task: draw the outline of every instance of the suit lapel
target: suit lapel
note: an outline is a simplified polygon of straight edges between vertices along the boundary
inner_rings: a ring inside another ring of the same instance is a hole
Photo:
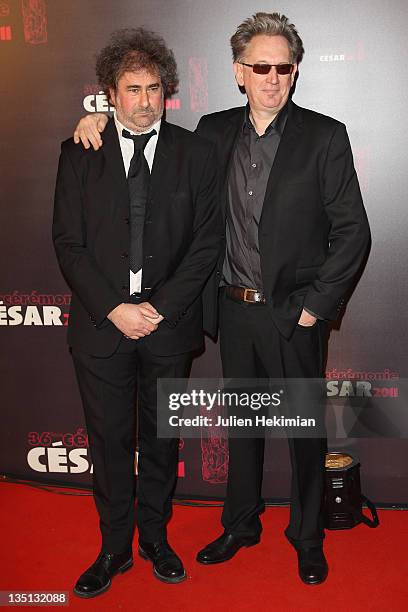
[[[102,150],[105,160],[106,166],[115,181],[115,193],[118,197],[118,201],[128,203],[129,194],[128,193],[128,186],[117,132],[115,124],[113,119],[110,119],[103,134],[104,146],[103,144]]]
[[[220,136],[222,138],[221,147],[223,155],[222,159],[220,160],[222,165],[220,178],[223,189],[221,200],[222,212],[225,218],[228,200],[228,179],[232,164],[236,142],[239,136],[243,123],[245,115],[245,107],[242,107],[242,111],[232,118],[231,118]]]
[[[170,183],[165,179],[170,169],[170,162],[173,158],[174,147],[172,130],[170,125],[163,119],[160,126],[159,138],[156,147],[151,174],[150,187],[150,195],[153,200],[158,196],[160,190]]]
[[[303,123],[301,109],[295,105],[292,101],[289,101],[288,116],[286,124],[271,170],[268,180],[264,201],[264,208],[272,199],[277,190],[278,184],[290,170],[290,162],[292,155],[298,144],[303,127]]]

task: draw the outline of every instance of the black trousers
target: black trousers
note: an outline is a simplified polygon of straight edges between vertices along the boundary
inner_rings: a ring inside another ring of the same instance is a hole
[[[234,302],[225,295],[225,290],[220,290],[220,342],[224,378],[322,378],[327,344],[327,324],[320,320],[311,328],[297,327],[291,339],[287,341],[278,332],[265,305],[240,303]],[[298,549],[320,545],[324,536],[322,506],[324,490],[325,456],[327,449],[327,438],[302,438],[288,437],[292,469],[290,521],[285,533],[290,542]],[[264,502],[261,495],[264,453],[264,438],[229,438],[229,469],[226,500],[222,516],[222,522],[226,532],[246,536],[258,536],[263,528],[259,516],[264,509]]]
[[[191,353],[166,357],[153,355],[142,340],[134,341],[123,338],[117,351],[108,358],[94,357],[76,350],[72,351],[73,358],[83,404],[94,470],[93,480],[94,496],[100,519],[100,528],[102,536],[102,549],[107,552],[122,552],[131,546],[135,520],[135,481],[134,468],[136,444],[136,396],[138,413],[138,443],[139,447],[137,489],[137,511],[136,518],[140,541],[157,542],[166,536],[166,524],[171,514],[171,498],[176,483],[178,460],[178,439],[157,439],[156,384],[158,378],[186,378],[189,374],[192,360]]]

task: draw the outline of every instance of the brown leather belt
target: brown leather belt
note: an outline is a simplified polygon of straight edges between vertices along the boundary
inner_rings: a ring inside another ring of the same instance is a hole
[[[243,302],[255,304],[266,304],[266,299],[263,293],[256,290],[257,289],[252,289],[233,286],[228,285],[226,288],[226,295],[235,301],[239,302]]]

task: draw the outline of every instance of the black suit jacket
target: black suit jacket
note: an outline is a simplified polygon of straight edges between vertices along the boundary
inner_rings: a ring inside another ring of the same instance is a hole
[[[150,192],[146,211],[143,241],[143,301],[150,301],[165,318],[156,332],[142,339],[155,354],[170,355],[197,349],[203,344],[201,291],[219,256],[221,233],[220,217],[216,197],[216,165],[213,145],[192,133],[162,120],[152,169]],[[69,345],[95,356],[108,356],[116,350],[122,334],[106,317],[117,305],[129,300],[129,199],[127,182],[116,127],[111,118],[104,133],[104,145],[98,152],[75,145],[71,138],[62,144],[56,187],[53,228],[53,239],[60,267],[72,291],[68,336]]]
[[[303,307],[328,320],[337,318],[358,274],[366,255],[370,239],[369,227],[354,167],[352,154],[345,126],[334,119],[299,107],[289,100],[287,122],[268,181],[259,228],[259,244],[263,286],[271,316],[283,336],[289,338],[294,330]],[[219,179],[219,191],[225,220],[225,209],[227,202],[227,181],[235,143],[244,120],[245,107],[240,107],[205,116],[200,120],[196,132],[216,144],[221,173]],[[217,321],[216,299],[224,258],[222,254],[205,290],[204,322],[206,330],[212,335],[216,335]]]

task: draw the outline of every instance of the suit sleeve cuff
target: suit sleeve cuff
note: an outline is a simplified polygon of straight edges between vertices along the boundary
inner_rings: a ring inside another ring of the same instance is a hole
[[[316,319],[321,320],[325,320],[324,317],[321,316],[310,310],[309,308],[303,307],[304,310],[309,314],[315,317]]]

